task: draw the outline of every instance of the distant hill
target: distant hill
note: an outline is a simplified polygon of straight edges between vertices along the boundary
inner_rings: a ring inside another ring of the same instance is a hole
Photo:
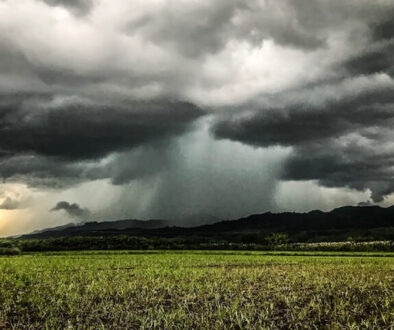
[[[237,240],[241,234],[262,234],[276,232],[287,233],[293,241],[320,241],[340,239],[345,239],[349,236],[371,239],[394,239],[394,206],[386,208],[375,206],[346,206],[327,212],[317,210],[306,213],[287,212],[281,213],[269,213],[257,214],[236,220],[221,221],[211,224],[187,228],[181,227],[169,226],[170,222],[159,220],[142,221],[138,220],[127,220],[100,222],[90,222],[83,225],[59,228],[54,228],[21,236],[21,238],[43,238],[73,236],[101,236],[122,234],[126,235],[150,237],[191,237],[196,238]]]
[[[47,238],[51,237],[74,236],[91,236],[106,235],[110,233],[120,234],[123,230],[136,228],[149,230],[164,227],[168,225],[167,221],[163,220],[149,220],[145,221],[141,220],[128,219],[126,220],[109,221],[99,222],[89,222],[78,224],[71,223],[63,226],[49,228],[33,232],[29,234],[20,236],[20,238]]]
[[[327,212],[316,210],[306,213],[287,212],[281,213],[268,213],[252,215],[235,221],[224,221],[213,224],[200,227],[203,231],[243,231],[246,229],[265,229],[279,231],[319,230],[372,228],[394,226],[394,206],[388,208],[384,208],[377,206],[346,206]]]

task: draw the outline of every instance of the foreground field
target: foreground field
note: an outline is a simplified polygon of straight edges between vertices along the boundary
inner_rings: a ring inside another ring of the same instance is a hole
[[[179,329],[192,328],[311,328],[371,328],[388,329],[394,326],[394,254],[353,253],[284,253],[280,254],[259,252],[143,252],[121,251],[117,252],[84,252],[41,254],[34,254],[0,258],[0,328],[175,328]]]

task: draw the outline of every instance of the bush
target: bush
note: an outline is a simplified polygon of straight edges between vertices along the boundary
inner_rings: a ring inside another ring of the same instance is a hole
[[[0,239],[0,248],[10,248],[15,247],[15,245],[13,241],[9,239]]]
[[[16,247],[0,247],[0,255],[17,255],[21,253],[20,249]]]

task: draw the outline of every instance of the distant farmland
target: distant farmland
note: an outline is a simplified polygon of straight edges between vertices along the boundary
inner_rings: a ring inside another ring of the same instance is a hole
[[[257,328],[373,328],[388,329],[394,325],[394,253],[371,253],[315,252],[282,252],[255,252],[209,251],[116,251],[88,252],[61,252],[41,254],[27,254],[0,258],[0,328],[133,328],[205,329],[212,328],[224,329]]]

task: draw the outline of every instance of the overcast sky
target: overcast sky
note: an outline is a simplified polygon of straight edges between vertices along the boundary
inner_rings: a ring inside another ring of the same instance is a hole
[[[394,202],[394,2],[390,0],[297,0],[134,0],[0,0],[0,217],[0,236],[22,233],[41,228],[82,221],[127,218],[162,218],[186,225],[218,219],[228,219],[265,211],[329,209],[339,206],[372,203],[385,206]]]

